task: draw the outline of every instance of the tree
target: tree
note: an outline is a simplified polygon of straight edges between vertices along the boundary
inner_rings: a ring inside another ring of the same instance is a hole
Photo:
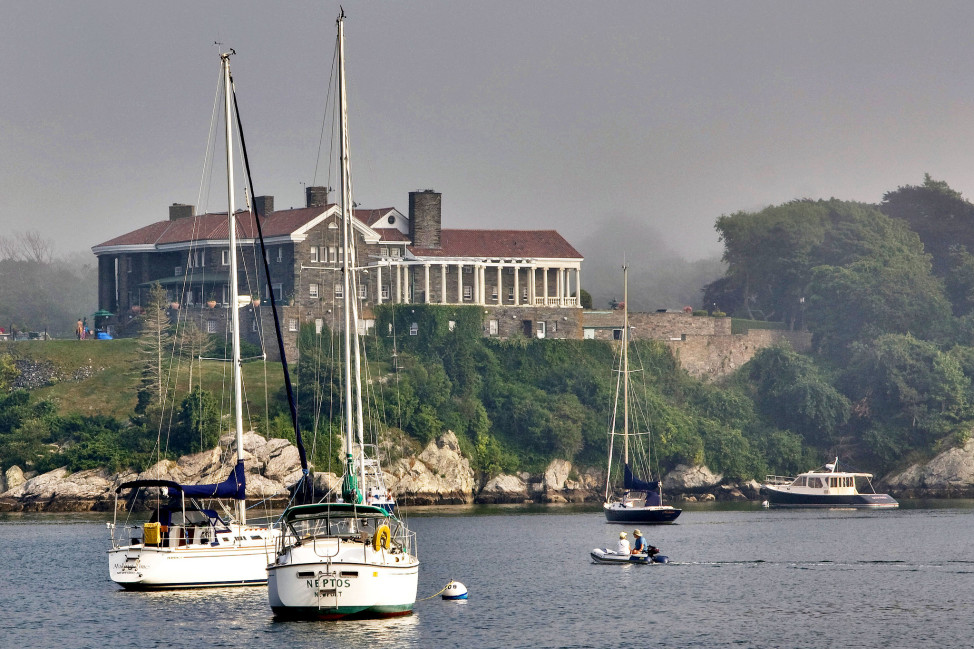
[[[187,454],[214,447],[218,443],[220,435],[220,416],[218,404],[212,394],[197,385],[183,400],[176,418],[176,424],[170,429],[169,449],[178,455]]]
[[[908,447],[925,448],[931,443],[955,431],[973,415],[968,396],[971,390],[971,380],[964,374],[960,360],[955,355],[941,351],[932,343],[918,339],[909,334],[886,334],[869,343],[858,343],[853,348],[844,379],[847,393],[857,402],[857,411],[869,417],[862,425],[879,430],[875,425],[880,421],[890,430],[898,429],[906,435],[903,439]]]
[[[139,338],[140,359],[139,364],[141,383],[139,404],[142,409],[136,412],[144,412],[146,403],[152,401],[160,408],[164,407],[166,395],[166,362],[172,350],[172,340],[169,317],[166,309],[168,301],[167,293],[158,283],[154,283],[150,289],[142,318],[142,326]]]

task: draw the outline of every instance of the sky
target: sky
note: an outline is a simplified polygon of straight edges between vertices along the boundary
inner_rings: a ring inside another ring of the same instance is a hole
[[[831,198],[876,202],[898,186],[922,184],[925,172],[969,197],[974,196],[974,43],[974,3],[881,1],[608,1],[542,0],[344,2],[352,169],[356,203],[408,210],[408,191],[431,188],[442,193],[444,228],[556,229],[574,244],[620,222],[634,223],[688,260],[712,257],[722,252],[713,223],[719,216],[802,198]],[[0,235],[36,229],[64,253],[82,250],[168,216],[168,205],[178,201],[217,211],[226,207],[219,188],[201,191],[221,47],[237,51],[231,61],[257,194],[274,195],[277,208],[304,206],[304,185],[336,185],[328,136],[323,138],[338,2],[43,0],[0,0]],[[619,250],[633,260],[640,250]]]

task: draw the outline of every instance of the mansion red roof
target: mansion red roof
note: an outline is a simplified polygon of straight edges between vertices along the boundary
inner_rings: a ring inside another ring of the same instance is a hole
[[[410,245],[409,250],[418,257],[473,257],[496,258],[574,258],[581,259],[582,255],[555,230],[474,230],[442,229],[441,234],[441,248],[421,248]]]
[[[229,238],[227,214],[223,213],[209,213],[192,217],[157,222],[102,243],[94,247],[177,244],[201,240],[225,240]],[[328,209],[319,207],[275,211],[261,221],[261,226],[265,237],[286,236],[299,229]],[[238,236],[244,238],[256,238],[257,232],[252,213],[242,211],[235,214],[238,226]]]

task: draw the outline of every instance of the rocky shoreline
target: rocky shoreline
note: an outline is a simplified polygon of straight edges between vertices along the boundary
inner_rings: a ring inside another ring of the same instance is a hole
[[[463,456],[456,436],[449,431],[415,454],[390,462],[385,468],[386,484],[401,505],[438,505],[602,502],[603,497],[604,471],[576,467],[566,460],[553,460],[542,474],[523,473],[488,477],[478,475]],[[163,460],[142,473],[127,471],[113,474],[97,469],[69,473],[65,467],[39,475],[24,472],[14,465],[0,477],[0,512],[57,512],[112,511],[115,506],[115,490],[121,483],[138,478],[166,479],[188,484],[208,484],[222,481],[227,476],[232,436],[225,436],[217,448],[175,460]],[[974,498],[974,439],[964,446],[946,451],[927,463],[915,465],[876,483],[895,497],[907,498]],[[266,500],[271,507],[286,505],[289,489],[301,476],[297,447],[283,439],[266,439],[253,432],[246,434],[244,442],[248,500]],[[670,502],[762,501],[759,482],[733,483],[703,467],[680,466],[664,476],[663,491]],[[323,492],[335,486],[340,478],[333,473],[315,472],[316,489]]]

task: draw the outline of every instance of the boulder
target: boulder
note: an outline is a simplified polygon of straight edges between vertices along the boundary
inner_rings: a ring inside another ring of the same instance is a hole
[[[5,473],[5,485],[4,492],[11,490],[23,484],[27,479],[19,466],[13,465]]]
[[[892,491],[919,496],[958,496],[974,494],[974,437],[960,447],[950,449],[939,454],[926,464],[916,464],[899,473],[887,477],[883,482]]]
[[[572,464],[566,460],[560,459],[554,459],[548,466],[545,471],[543,478],[543,487],[546,492],[561,491],[566,488],[566,482],[572,469]]]
[[[528,499],[528,486],[520,476],[501,474],[489,480],[477,497],[476,502],[485,504],[508,503],[521,503]]]
[[[663,489],[667,491],[684,492],[704,491],[711,489],[720,483],[724,477],[720,474],[714,474],[705,466],[696,466],[690,467],[682,464],[676,466],[673,471],[667,474],[662,483]]]
[[[473,501],[474,473],[467,459],[462,456],[456,435],[448,430],[444,435],[429,443],[417,457],[402,458],[395,462],[385,475],[386,486],[401,504],[463,504]]]

